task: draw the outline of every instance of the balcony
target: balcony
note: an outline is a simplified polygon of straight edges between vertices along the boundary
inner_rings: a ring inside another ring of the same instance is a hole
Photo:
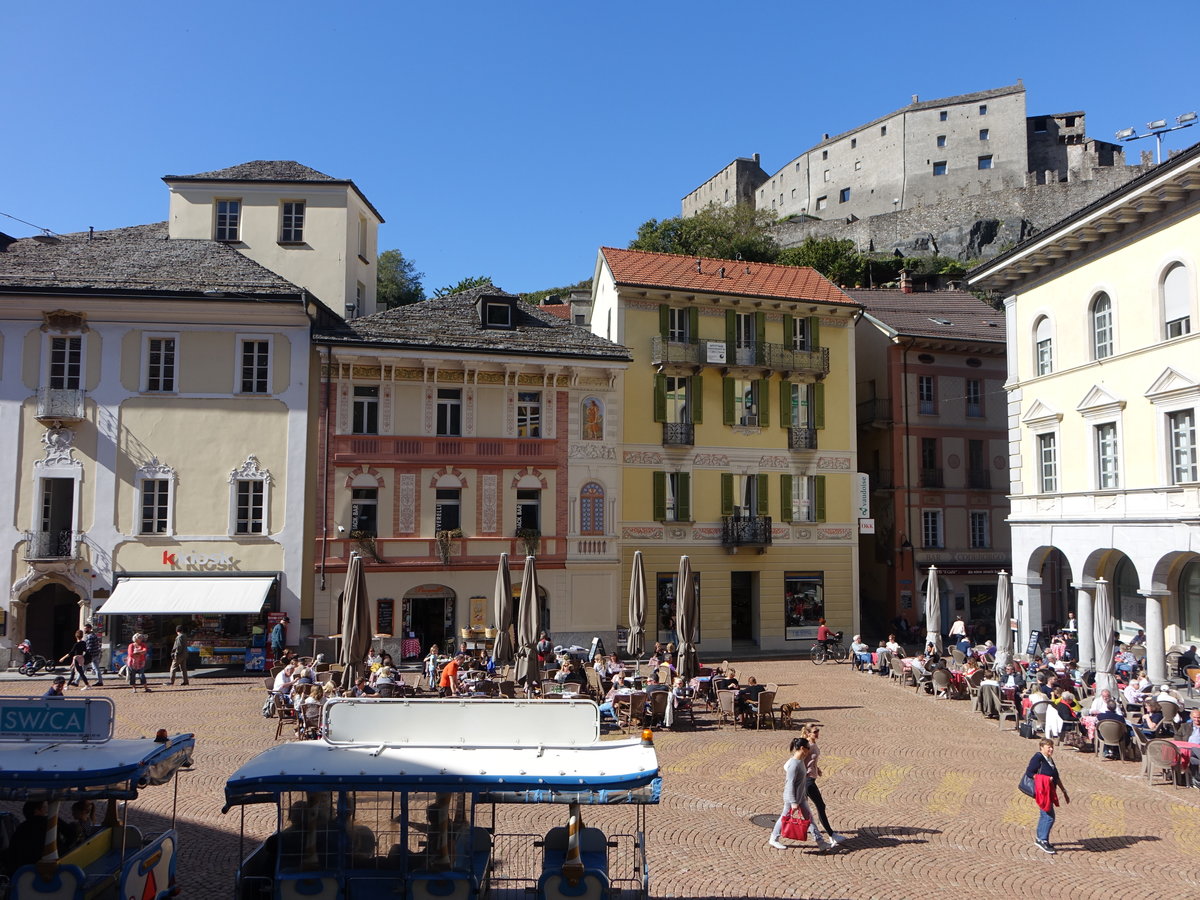
[[[56,560],[71,560],[79,558],[79,534],[68,529],[61,529],[47,532],[24,532],[25,543],[24,560],[28,562]]]
[[[922,488],[944,488],[943,468],[921,468],[919,474],[919,486]]]
[[[663,446],[680,446],[689,447],[694,444],[694,425],[690,423],[663,423],[662,440]]]
[[[393,462],[410,461],[417,464],[444,463],[451,461],[456,465],[475,464],[504,466],[509,465],[523,466],[530,463],[551,464],[557,459],[559,441],[552,439],[454,437],[426,437],[359,435],[334,435],[331,442],[335,462],[343,463],[380,461]]]
[[[893,423],[891,398],[874,398],[857,404],[856,419],[858,426],[888,427]]]
[[[35,418],[42,424],[59,423],[75,423],[84,419],[86,391],[79,389],[69,389],[42,387],[38,389]]]
[[[701,342],[679,342],[666,340],[660,336],[652,338],[651,357],[651,363],[656,366],[671,365],[686,365],[697,366],[701,365],[703,359]]]
[[[722,529],[721,542],[723,546],[734,548],[741,546],[768,547],[772,542],[772,519],[768,516],[723,516],[722,521]]]
[[[973,489],[987,490],[991,489],[991,474],[989,470],[983,469],[969,469],[967,473],[967,484],[968,488]]]
[[[817,449],[817,429],[805,426],[791,426],[788,431],[788,444],[790,450],[812,450]]]
[[[779,373],[823,377],[829,373],[829,348],[818,348],[814,350],[796,350],[777,344],[761,343],[733,346],[724,341],[703,340],[692,342],[677,342],[664,340],[661,336],[652,337],[651,364],[656,366],[677,365],[698,367],[709,366],[756,368]]]

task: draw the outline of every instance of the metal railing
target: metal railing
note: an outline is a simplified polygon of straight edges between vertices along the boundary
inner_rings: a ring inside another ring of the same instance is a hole
[[[36,419],[41,420],[68,421],[78,421],[84,419],[86,392],[82,389],[67,389],[40,387],[37,393]]]
[[[772,544],[772,519],[768,516],[723,516],[722,521],[722,532],[721,541],[724,546],[766,546]]]
[[[692,446],[694,442],[694,423],[663,423],[662,438],[662,445],[667,446]]]
[[[79,534],[69,529],[61,529],[47,532],[24,532],[25,542],[24,560],[75,559],[79,558]]]
[[[789,450],[810,450],[817,449],[817,429],[806,426],[791,426],[788,432]]]
[[[874,398],[857,403],[856,416],[858,425],[878,424],[883,425],[889,424],[893,421],[891,398]]]
[[[919,486],[923,488],[940,488],[944,487],[943,469],[939,468],[922,468],[919,473]]]
[[[828,348],[821,347],[810,350],[793,349],[783,345],[763,342],[739,345],[722,341],[700,340],[689,342],[670,341],[656,335],[651,341],[651,365],[675,364],[696,365],[743,366],[818,376],[828,375],[830,369]]]
[[[991,482],[990,471],[985,469],[969,469],[967,473],[967,484],[969,488],[976,489],[991,489]]]

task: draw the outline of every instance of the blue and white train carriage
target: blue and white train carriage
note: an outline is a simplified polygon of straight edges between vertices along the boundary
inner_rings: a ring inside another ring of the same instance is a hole
[[[245,764],[226,781],[226,810],[242,806],[242,834],[255,827],[253,804],[269,804],[275,831],[245,855],[236,877],[237,900],[320,900],[406,897],[415,900],[526,897],[532,892],[548,900],[642,897],[648,893],[645,808],[658,802],[661,789],[658,762],[649,731],[640,738],[601,741],[598,708],[591,701],[336,699],[325,705],[323,739],[276,745]]]

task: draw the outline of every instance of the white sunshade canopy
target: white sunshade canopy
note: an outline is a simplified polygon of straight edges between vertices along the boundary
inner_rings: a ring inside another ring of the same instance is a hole
[[[274,580],[270,577],[252,578],[202,577],[153,577],[149,578],[131,578],[120,581],[109,598],[98,611],[103,615],[172,614],[255,614],[261,611]]]

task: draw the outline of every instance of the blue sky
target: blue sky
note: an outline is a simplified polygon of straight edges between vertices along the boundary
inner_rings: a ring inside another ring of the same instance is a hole
[[[1090,135],[1110,140],[1115,130],[1200,107],[1200,80],[1189,45],[1200,15],[1200,4],[1179,2],[1146,7],[1095,0],[1083,11],[1044,2],[923,6],[890,2],[736,4],[708,2],[396,2],[84,3],[61,4],[7,4],[0,29],[0,60],[5,84],[0,145],[0,211],[61,233],[158,221],[166,218],[167,192],[159,177],[210,170],[260,158],[294,159],[336,177],[353,179],[386,218],[379,249],[400,248],[424,273],[427,290],[478,274],[515,293],[566,284],[591,276],[599,245],[626,246],[643,220],[678,215],[680,198],[732,159],[758,152],[771,172],[820,139],[905,105],[914,93],[929,99],[1025,81],[1029,115],[1085,109]],[[1169,136],[1165,146],[1179,148],[1200,140],[1200,127]],[[34,230],[0,216],[0,230],[23,237]],[[1132,159],[1154,142],[1140,140],[1127,148]],[[1173,50],[1171,32],[1185,37]]]

